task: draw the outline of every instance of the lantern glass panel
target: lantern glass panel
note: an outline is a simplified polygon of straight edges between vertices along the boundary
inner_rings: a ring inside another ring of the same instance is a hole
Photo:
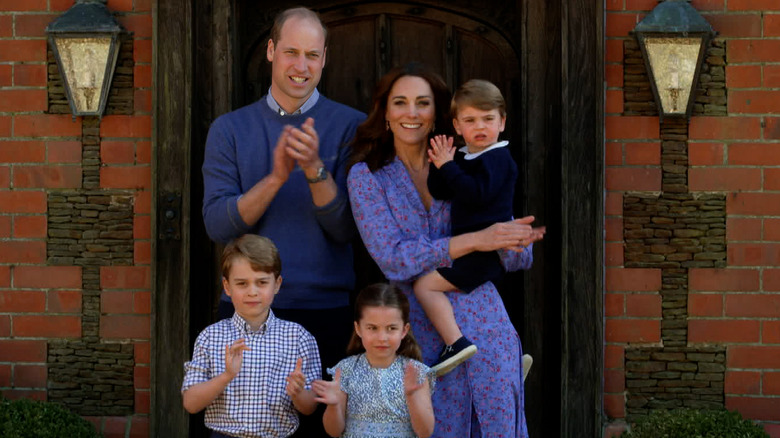
[[[702,43],[702,37],[685,38],[659,37],[645,37],[645,48],[653,74],[659,99],[661,103],[663,114],[668,115],[686,115],[687,107],[693,84]]]
[[[75,105],[77,113],[98,113],[100,106],[100,99],[104,81],[109,57],[112,37],[64,37],[54,38],[61,61],[64,75],[70,89],[72,99]]]

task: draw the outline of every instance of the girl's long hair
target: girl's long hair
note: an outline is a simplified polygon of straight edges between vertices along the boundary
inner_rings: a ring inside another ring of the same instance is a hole
[[[429,138],[439,134],[453,136],[453,126],[450,114],[451,94],[446,84],[442,78],[422,64],[418,63],[411,63],[401,67],[397,67],[391,70],[382,77],[377,85],[374,93],[372,107],[367,118],[357,129],[356,134],[351,144],[352,154],[350,161],[350,167],[359,162],[366,162],[369,169],[373,172],[390,163],[396,155],[393,142],[393,133],[387,127],[385,115],[387,110],[388,98],[392,88],[396,81],[402,77],[409,76],[419,77],[425,80],[430,86],[433,93],[435,112],[434,130],[429,134]]]
[[[366,287],[360,292],[356,300],[354,315],[354,321],[358,323],[361,320],[363,311],[366,307],[386,307],[395,308],[401,311],[402,318],[404,325],[409,323],[409,303],[406,297],[397,286],[384,283],[377,283]],[[409,333],[402,339],[396,354],[421,361],[422,357],[420,348],[416,341],[410,328]],[[353,327],[353,332],[347,348],[347,355],[353,355],[365,352],[361,339]]]

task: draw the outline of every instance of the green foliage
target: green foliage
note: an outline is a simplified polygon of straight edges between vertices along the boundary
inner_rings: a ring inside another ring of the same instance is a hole
[[[739,413],[725,410],[705,410],[679,409],[670,411],[655,411],[640,421],[633,427],[631,432],[624,432],[620,438],[769,438],[768,434],[758,425],[747,419],[743,419]]]
[[[13,401],[1,399],[0,404],[0,437],[7,438],[99,438],[100,434],[96,432],[92,424],[76,414],[57,404],[26,399],[21,399]]]

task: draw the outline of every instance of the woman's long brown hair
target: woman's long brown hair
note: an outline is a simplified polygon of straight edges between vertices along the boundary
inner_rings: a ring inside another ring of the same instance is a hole
[[[377,283],[366,287],[359,293],[355,304],[354,321],[358,323],[361,320],[363,311],[366,307],[388,307],[400,310],[404,324],[409,323],[409,303],[406,297],[397,286],[384,283]],[[402,339],[396,354],[420,361],[422,360],[421,351],[410,329],[406,336]],[[353,333],[347,348],[347,355],[353,355],[365,352],[361,339],[353,328]]]
[[[401,67],[397,67],[391,70],[382,77],[376,87],[374,94],[372,108],[367,118],[357,129],[356,134],[351,144],[352,152],[350,167],[359,162],[366,162],[369,169],[373,172],[390,163],[395,156],[392,132],[387,127],[385,118],[390,91],[397,80],[405,76],[413,76],[422,78],[429,84],[433,93],[435,110],[434,130],[429,134],[429,138],[441,134],[451,136],[453,132],[452,120],[450,114],[451,94],[446,84],[440,76],[419,63],[411,63]]]

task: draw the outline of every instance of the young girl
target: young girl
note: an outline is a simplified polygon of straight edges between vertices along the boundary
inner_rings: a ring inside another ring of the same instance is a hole
[[[398,438],[427,438],[433,433],[434,417],[431,399],[433,376],[429,368],[420,362],[421,356],[419,347],[410,331],[408,300],[396,286],[387,284],[374,284],[363,289],[358,296],[355,305],[354,331],[346,353],[352,355],[340,361],[329,373],[335,377],[333,381],[316,380],[311,385],[317,396],[316,400],[327,405],[323,420],[326,432],[333,437],[352,438],[375,436]]]

